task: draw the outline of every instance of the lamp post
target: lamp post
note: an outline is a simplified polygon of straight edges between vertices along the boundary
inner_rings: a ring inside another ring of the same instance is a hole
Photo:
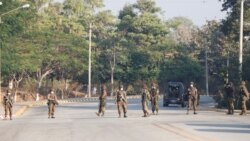
[[[0,25],[2,23],[1,18],[2,17],[8,14],[18,10],[21,9],[29,8],[30,6],[30,4],[25,4],[21,6],[6,12],[1,14],[0,17]],[[1,76],[1,50],[0,51],[0,92],[2,95],[1,85],[2,81],[1,80],[2,79]],[[2,1],[1,3],[0,1],[0,6],[3,5]],[[0,50],[1,48],[2,44],[0,47]]]
[[[11,10],[0,15],[0,23],[2,23],[1,18],[3,16],[18,10],[23,8],[23,9],[31,7],[30,6],[30,4],[25,4],[21,6]],[[2,5],[2,2],[0,2],[0,5]]]
[[[206,45],[205,50],[205,74],[206,78],[205,76],[206,80],[206,95],[209,96],[209,87],[208,76],[209,78],[208,73],[208,45]]]
[[[241,5],[240,20],[240,32],[239,45],[240,43],[239,48],[239,78],[241,82],[242,78],[242,67],[243,55],[242,51],[243,53],[243,25],[244,19],[243,15],[244,11],[244,4],[245,0],[241,0]]]
[[[244,2],[249,2],[249,0],[241,0],[241,4],[240,17],[240,30],[239,45],[240,43],[239,50],[239,76],[241,82],[242,79],[242,70],[243,54],[243,33],[244,17]],[[247,25],[250,23],[246,23]]]
[[[92,35],[92,23],[89,23],[89,60],[88,64],[89,62],[88,67],[88,97],[91,97],[91,51],[92,49],[91,50],[92,46],[91,48],[92,44],[91,46],[92,38],[91,39]]]

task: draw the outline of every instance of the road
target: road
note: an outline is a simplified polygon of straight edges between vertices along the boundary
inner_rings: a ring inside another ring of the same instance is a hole
[[[104,117],[98,117],[94,114],[97,110],[98,103],[73,103],[63,104],[57,107],[56,112],[56,119],[47,119],[47,106],[32,107],[24,115],[11,121],[0,121],[0,140],[3,141],[119,141],[168,141],[220,141],[224,140],[229,141],[248,141],[250,138],[250,116],[228,115],[222,112],[208,111],[198,111],[198,115],[191,114],[187,115],[185,110],[179,106],[173,105],[170,107],[160,107],[160,115],[153,115],[147,118],[140,117],[142,116],[141,106],[138,99],[138,102],[134,101],[129,104],[128,109],[128,118],[118,118],[116,107],[113,102],[109,102],[108,104],[106,113]]]

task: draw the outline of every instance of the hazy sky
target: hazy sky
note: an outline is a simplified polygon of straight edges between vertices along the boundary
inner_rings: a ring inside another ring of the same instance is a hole
[[[155,0],[157,5],[158,6],[164,11],[164,15],[165,19],[167,19],[178,16],[182,16],[187,17],[193,21],[196,25],[200,26],[204,24],[206,20],[214,20],[212,19],[219,20],[224,19],[226,15],[225,11],[223,14],[221,11],[221,2],[218,1],[220,0]],[[118,15],[119,10],[121,10],[125,4],[129,4],[134,3],[137,1],[135,0],[104,0],[105,8],[106,9],[111,9],[115,15]],[[54,0],[57,1],[64,1],[62,0]]]

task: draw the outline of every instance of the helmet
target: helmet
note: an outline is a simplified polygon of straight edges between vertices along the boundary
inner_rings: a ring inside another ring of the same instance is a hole
[[[119,89],[120,87],[120,90],[123,90],[123,85],[120,85]]]
[[[104,83],[102,86],[102,89],[106,90],[106,85]]]
[[[241,85],[245,85],[247,83],[245,81],[241,81]]]

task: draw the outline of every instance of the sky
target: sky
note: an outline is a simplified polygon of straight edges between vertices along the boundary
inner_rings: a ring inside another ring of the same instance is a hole
[[[204,25],[205,24],[207,20],[216,20],[218,21],[226,17],[226,13],[225,12],[221,12],[222,7],[222,3],[217,0],[154,0],[156,1],[156,5],[161,8],[164,12],[164,19],[170,19],[174,17],[181,16],[186,17],[192,20],[195,25],[200,26]],[[105,9],[109,9],[112,10],[113,14],[117,16],[119,12],[123,8],[125,4],[132,4],[136,2],[136,0],[103,0],[105,5]],[[54,0],[57,1],[64,1],[62,0]]]

